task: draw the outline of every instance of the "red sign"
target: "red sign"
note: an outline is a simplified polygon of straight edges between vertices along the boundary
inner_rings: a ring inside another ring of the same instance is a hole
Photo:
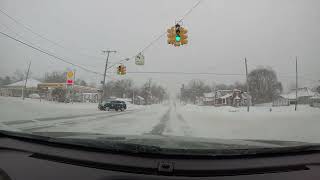
[[[72,85],[73,84],[73,80],[72,79],[68,79],[67,82],[68,85]]]

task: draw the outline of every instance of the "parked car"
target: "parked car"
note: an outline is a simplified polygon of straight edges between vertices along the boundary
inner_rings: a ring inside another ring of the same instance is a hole
[[[108,111],[112,109],[116,110],[116,111],[120,110],[123,111],[127,109],[126,103],[123,101],[119,101],[113,100],[115,101],[105,101],[98,106],[100,110],[103,110]]]

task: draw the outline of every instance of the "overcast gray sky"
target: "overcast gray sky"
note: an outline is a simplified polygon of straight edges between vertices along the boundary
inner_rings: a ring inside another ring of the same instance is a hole
[[[299,71],[302,76],[300,80],[305,85],[309,85],[320,79],[320,33],[320,0],[203,0],[201,4],[184,19],[183,24],[189,31],[189,45],[177,48],[167,45],[165,36],[144,52],[147,63],[143,66],[136,66],[133,61],[127,62],[127,71],[167,71],[233,73],[244,73],[244,57],[248,58],[249,70],[261,65],[272,67],[278,74],[280,80],[286,85],[294,82],[295,56],[299,56]],[[119,53],[111,55],[110,62],[116,62],[123,57],[131,57],[171,26],[198,1],[194,0],[83,0],[0,0],[0,8],[7,13],[36,32],[68,48],[62,49],[34,35],[5,16],[0,13],[0,30],[13,36],[17,37],[13,30],[26,40],[72,62],[86,66],[95,71],[103,72],[104,58],[100,50],[107,49],[117,50]],[[65,64],[0,35],[0,76],[11,74],[18,68],[22,69],[27,67],[28,60],[32,60],[32,71],[34,76],[42,76],[46,72],[57,70],[62,71],[73,67]],[[131,78],[141,83],[150,78],[166,86],[171,90],[177,89],[184,82],[193,79],[202,79],[209,83],[231,83],[237,81],[245,81],[243,76],[182,75],[150,74],[127,74],[125,78]],[[85,80],[97,82],[103,78],[77,69],[77,75]],[[117,76],[113,68],[110,73],[114,79],[124,78]],[[93,59],[80,54],[85,54],[98,57]]]

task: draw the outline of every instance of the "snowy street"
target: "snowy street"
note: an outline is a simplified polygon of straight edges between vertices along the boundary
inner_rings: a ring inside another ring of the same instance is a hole
[[[109,111],[99,111],[96,104],[85,103],[79,104],[66,104],[28,99],[24,101],[19,98],[5,97],[0,97],[0,128],[5,129],[15,129],[28,132],[50,131],[53,132],[82,132],[99,133],[121,135],[139,135],[143,134],[185,136],[192,137],[201,137],[231,139],[252,139],[285,140],[315,142],[320,142],[320,109],[311,107],[306,105],[300,105],[296,113],[293,106],[273,107],[267,104],[259,106],[251,107],[250,112],[246,112],[246,107],[235,108],[227,106],[221,107],[189,105],[182,105],[173,103],[169,104],[142,106],[128,104],[128,110],[123,112]]]

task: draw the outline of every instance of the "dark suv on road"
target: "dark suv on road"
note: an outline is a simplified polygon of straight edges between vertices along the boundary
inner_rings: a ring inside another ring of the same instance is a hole
[[[109,102],[104,102],[100,104],[99,105],[99,109],[102,110],[108,111],[112,109],[116,110],[116,111],[120,110],[123,111],[127,109],[126,103],[123,101],[107,101]]]

